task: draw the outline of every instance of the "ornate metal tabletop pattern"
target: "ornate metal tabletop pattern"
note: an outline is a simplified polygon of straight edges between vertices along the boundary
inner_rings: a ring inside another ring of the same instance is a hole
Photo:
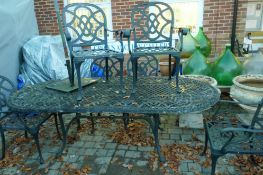
[[[77,92],[65,93],[45,88],[49,82],[39,84],[25,88],[12,94],[9,99],[8,104],[13,110],[20,112],[30,111],[43,112],[111,112],[154,114],[169,113],[185,113],[205,110],[216,103],[219,99],[220,95],[216,89],[208,84],[200,81],[186,78],[179,78],[180,93],[176,93],[176,85],[174,80],[169,81],[166,77],[141,77],[138,81],[136,93],[132,94],[131,92],[132,86],[132,81],[129,77],[125,81],[126,86],[125,87],[126,92],[122,93],[118,79],[113,79],[106,82],[100,81],[84,88],[82,101],[76,101]]]

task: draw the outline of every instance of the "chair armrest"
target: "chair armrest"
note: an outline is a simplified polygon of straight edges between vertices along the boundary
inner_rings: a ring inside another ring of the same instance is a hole
[[[65,30],[64,33],[67,41],[70,41],[71,40],[71,36],[69,32],[67,31],[69,30]]]
[[[245,128],[241,128],[227,127],[229,128],[225,128],[221,130],[220,134],[223,134],[229,132],[237,133],[240,132],[245,132],[253,134],[254,132],[255,134],[262,133],[263,135],[263,130],[261,129],[257,129]]]
[[[119,42],[121,46],[121,51],[122,53],[124,49],[123,48],[123,41],[122,30],[114,30],[106,28],[104,29],[107,30],[109,32],[110,32],[114,33],[117,41],[119,41]]]
[[[236,144],[236,145],[240,144],[244,145],[249,143],[251,144],[253,142],[255,135],[259,135],[259,134],[263,136],[263,130],[261,129],[242,128],[240,128],[228,127],[221,130],[220,133],[222,135],[230,134],[229,138],[222,147],[221,150],[222,151],[230,144]],[[246,133],[247,135],[247,137],[239,137],[238,135],[242,134],[240,133]],[[234,140],[234,138],[237,138],[237,140]]]
[[[126,38],[127,38],[128,42],[128,47],[130,55],[131,53],[131,34],[132,30],[134,32],[135,29],[124,29],[122,32],[123,37]]]
[[[191,30],[187,28],[179,28],[178,33],[179,38],[180,42],[180,49],[178,50],[182,51],[183,49],[183,36],[186,35],[187,35],[187,33]]]

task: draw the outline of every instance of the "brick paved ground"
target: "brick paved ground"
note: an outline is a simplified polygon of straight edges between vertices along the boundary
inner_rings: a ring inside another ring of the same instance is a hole
[[[15,155],[23,155],[18,165],[15,165],[0,169],[0,174],[48,174],[53,175],[60,174],[64,171],[69,172],[68,174],[72,174],[71,170],[82,169],[87,166],[91,168],[90,175],[98,175],[102,174],[113,175],[141,175],[175,174],[167,167],[163,166],[159,169],[158,162],[150,162],[149,160],[154,155],[150,153],[154,150],[154,147],[148,146],[147,147],[139,146],[126,145],[114,143],[112,139],[107,134],[116,130],[116,120],[111,122],[105,126],[105,124],[100,124],[100,120],[97,120],[96,128],[97,128],[94,134],[90,134],[90,128],[78,133],[79,137],[73,144],[68,144],[61,158],[57,159],[54,158],[56,152],[59,148],[60,144],[55,131],[53,121],[49,121],[42,130],[40,135],[42,136],[41,140],[42,150],[45,162],[44,164],[40,165],[38,161],[38,155],[33,141],[24,142],[17,144],[11,144],[13,140],[9,136],[7,145],[9,149],[9,151]],[[194,129],[180,128],[176,125],[178,124],[177,116],[162,116],[162,126],[163,130],[160,134],[160,142],[162,145],[175,143],[180,144],[188,144],[192,145],[199,144],[203,144],[204,136],[204,131],[201,129]],[[205,161],[206,157],[199,156],[200,161],[186,160],[180,161],[179,166],[179,173],[189,175],[196,174],[210,174],[210,166],[207,168],[202,167],[202,162]],[[228,160],[232,156],[224,156],[218,160],[217,172],[224,174],[241,174],[231,165],[229,165]],[[76,125],[71,126],[70,136],[74,136],[76,133]],[[193,133],[198,139],[192,137]],[[149,129],[145,130],[151,134]],[[83,123],[87,120],[81,122]]]

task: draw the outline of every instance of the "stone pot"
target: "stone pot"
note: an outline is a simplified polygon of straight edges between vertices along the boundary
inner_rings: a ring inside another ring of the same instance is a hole
[[[256,107],[259,101],[262,99],[263,95],[263,75],[259,74],[253,74],[255,75],[250,74],[252,75],[242,75],[238,76],[233,79],[233,84],[230,89],[230,94],[233,99],[245,105],[249,106]]]
[[[259,55],[255,55],[250,58],[247,58],[245,62],[243,64],[243,72],[241,73],[246,74],[263,74],[263,55],[257,54]]]
[[[169,62],[159,62],[161,75],[164,76],[169,76]],[[174,62],[171,62],[171,73],[172,73],[174,66]]]
[[[217,83],[216,79],[213,78],[205,75],[182,75],[181,77],[189,78],[202,81],[209,83],[211,86],[216,87],[217,85]]]

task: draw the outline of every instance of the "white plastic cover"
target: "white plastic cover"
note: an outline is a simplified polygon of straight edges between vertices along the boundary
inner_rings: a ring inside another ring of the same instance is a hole
[[[34,0],[0,0],[0,74],[5,76],[12,80],[16,85],[16,79],[19,72],[19,67],[22,60],[22,54],[21,49],[25,42],[33,36],[38,35],[38,29],[34,9]]]
[[[66,61],[61,38],[60,36],[36,36],[30,40],[23,46],[23,50],[24,62],[21,67],[21,72],[25,81],[26,85],[38,83],[43,82],[50,80],[57,80],[64,79],[68,77],[68,73],[67,68],[65,65]],[[81,71],[81,77],[90,77],[90,67],[92,60],[87,60],[82,64]]]

